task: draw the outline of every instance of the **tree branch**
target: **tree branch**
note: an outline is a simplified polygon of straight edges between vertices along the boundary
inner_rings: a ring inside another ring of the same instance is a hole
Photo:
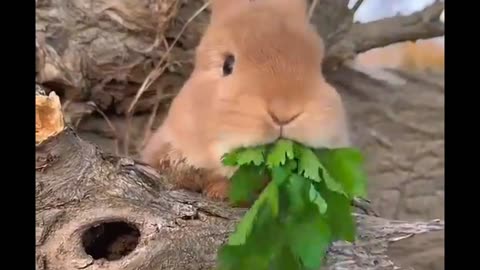
[[[376,48],[381,47],[400,42],[432,38],[444,35],[444,23],[439,19],[444,9],[444,3],[437,0],[436,2],[422,10],[409,15],[391,17],[366,23],[355,23],[351,28],[339,42],[331,45],[328,49],[326,63],[327,67],[334,67],[346,60],[351,59],[357,54]]]
[[[444,3],[437,1],[423,10],[407,16],[397,16],[367,23],[354,25],[350,33],[351,39],[355,45],[355,52],[358,53],[364,52],[374,48],[386,46],[390,44],[406,41],[413,41],[419,39],[426,39],[440,36],[444,34],[444,24],[440,20],[440,16],[444,8]]]
[[[360,7],[364,1],[365,0],[357,0],[351,10],[352,10],[353,13],[355,13]]]

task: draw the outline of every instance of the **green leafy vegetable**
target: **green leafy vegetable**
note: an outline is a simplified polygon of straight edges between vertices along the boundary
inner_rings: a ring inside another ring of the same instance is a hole
[[[320,173],[321,164],[316,156],[313,151],[307,148],[300,148],[298,151],[300,155],[299,160],[299,173],[303,174],[304,177],[308,178],[317,182],[321,182]]]
[[[338,148],[340,149],[324,150],[318,150],[316,153],[320,161],[333,178],[337,180],[343,187],[347,195],[365,198],[366,196],[366,189],[367,177],[363,168],[363,158],[361,154],[357,149],[349,148]]]
[[[288,231],[293,252],[299,257],[303,265],[307,268],[318,269],[321,265],[323,257],[319,255],[326,253],[331,240],[331,236],[330,229],[324,217],[314,208],[310,205],[305,210],[305,214],[309,214],[308,216],[300,217],[299,218]]]
[[[255,193],[261,189],[263,182],[268,176],[265,172],[264,168],[258,166],[250,165],[243,165],[231,179],[231,185],[229,195],[231,202],[235,204],[243,202],[249,202],[255,200]]]
[[[239,270],[244,269],[267,270],[274,269],[296,270],[317,269],[322,266],[326,252],[332,241],[343,240],[353,242],[355,238],[355,223],[352,214],[351,200],[356,196],[365,197],[366,191],[366,176],[363,170],[363,158],[358,150],[349,148],[333,149],[312,149],[288,140],[280,140],[273,144],[253,148],[239,149],[224,156],[223,161],[224,165],[239,167],[231,179],[230,200],[234,203],[253,200],[264,185],[265,178],[270,180],[238,225],[226,244],[218,252],[220,270]]]
[[[353,242],[355,237],[355,222],[351,213],[352,211],[351,200],[345,196],[330,190],[324,184],[320,183],[315,183],[316,188],[322,194],[324,199],[328,204],[328,208],[325,214],[326,219],[330,226],[332,234],[334,240],[343,240]]]
[[[279,140],[272,148],[271,152],[270,153],[267,157],[267,163],[268,167],[272,168],[277,166],[284,165],[287,158],[289,159],[293,159],[294,155],[293,144],[293,142],[286,140]]]
[[[318,206],[318,210],[319,210],[321,214],[325,214],[325,213],[327,210],[327,204],[326,202],[320,194],[315,188],[313,184],[310,184],[309,196],[310,200]]]
[[[261,165],[264,161],[264,154],[263,156],[264,148],[262,147],[256,147],[258,148],[246,149],[244,151],[238,152],[236,156],[238,165],[244,165],[253,163],[255,165]]]
[[[245,243],[246,239],[254,224],[255,217],[257,218],[256,222],[258,222],[258,217],[257,213],[261,207],[270,207],[269,211],[270,210],[274,216],[278,214],[278,188],[274,182],[271,182],[265,189],[248,212],[245,215],[241,222],[238,224],[237,229],[229,238],[229,245],[236,245]]]
[[[310,193],[309,182],[303,177],[296,174],[292,174],[288,181],[288,182],[285,188],[287,196],[286,200],[289,207],[290,212],[295,213],[301,212],[306,206],[309,201],[305,198],[309,199]]]

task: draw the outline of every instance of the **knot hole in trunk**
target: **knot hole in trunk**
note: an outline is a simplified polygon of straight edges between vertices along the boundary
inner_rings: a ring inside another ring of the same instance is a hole
[[[138,245],[140,236],[141,235],[139,229],[133,224],[121,221],[114,221],[112,222],[102,222],[91,227],[84,232],[81,239],[84,250],[87,254],[91,256],[94,260],[103,259],[110,261],[118,260],[130,254]]]

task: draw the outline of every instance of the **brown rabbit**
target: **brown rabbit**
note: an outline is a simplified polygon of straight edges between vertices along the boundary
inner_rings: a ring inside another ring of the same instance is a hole
[[[334,88],[326,82],[322,74],[321,67],[324,51],[323,41],[308,21],[306,0],[213,0],[211,21],[196,51],[195,67],[190,77],[172,103],[164,122],[148,141],[142,154],[144,162],[159,169],[165,160],[176,161],[182,160],[193,167],[203,169],[208,172],[204,177],[178,179],[178,187],[201,191],[211,198],[226,199],[228,192],[228,177],[232,175],[233,169],[222,166],[221,159],[224,154],[237,148],[271,143],[282,137],[296,141],[312,147],[341,147],[350,145],[346,117],[341,98]]]

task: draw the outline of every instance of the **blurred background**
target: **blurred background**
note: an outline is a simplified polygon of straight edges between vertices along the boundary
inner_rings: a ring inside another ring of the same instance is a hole
[[[394,69],[403,71],[418,78],[429,80],[438,86],[437,91],[432,91],[420,86],[408,94],[398,97],[397,102],[405,103],[395,113],[406,114],[408,109],[412,115],[406,125],[392,117],[393,122],[372,124],[372,127],[391,125],[388,129],[400,131],[395,134],[391,133],[385,140],[384,134],[378,133],[378,129],[370,134],[375,134],[379,141],[387,141],[400,146],[389,148],[401,154],[394,158],[393,165],[384,167],[380,164],[385,161],[379,149],[383,143],[377,144],[371,152],[376,165],[371,165],[371,174],[375,177],[370,183],[370,195],[376,208],[380,210],[382,216],[393,218],[410,220],[444,218],[444,69],[444,36],[438,38],[393,44],[389,46],[371,50],[359,55],[356,59],[356,64],[371,72],[380,69]],[[402,265],[412,267],[419,270],[444,270],[444,232],[440,232],[396,243],[391,248],[391,255]],[[406,15],[421,10],[435,0],[365,0],[355,15],[355,21],[366,22],[402,14]],[[412,138],[419,134],[424,132],[423,136]],[[351,1],[351,6],[356,1]]]
[[[434,71],[443,72],[444,68],[444,36],[436,38],[414,42],[407,42],[396,44],[382,48],[375,49],[360,55],[356,61],[368,67],[376,67],[399,68],[417,71],[433,70]],[[397,14],[406,15],[421,10],[435,1],[433,0],[365,0],[355,14],[354,21],[367,22],[397,15]],[[357,1],[351,0],[350,5],[352,6]]]

